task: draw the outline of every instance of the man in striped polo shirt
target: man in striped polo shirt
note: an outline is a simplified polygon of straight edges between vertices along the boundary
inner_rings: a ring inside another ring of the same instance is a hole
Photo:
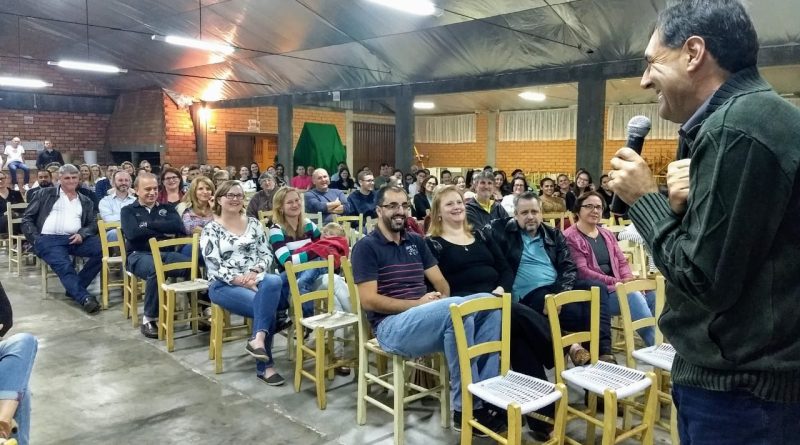
[[[418,357],[437,352],[444,352],[450,372],[451,401],[454,411],[454,427],[459,430],[461,423],[461,385],[457,351],[449,308],[450,304],[481,296],[449,297],[449,286],[422,237],[404,230],[409,206],[407,193],[400,187],[384,187],[378,191],[376,198],[378,221],[376,229],[356,244],[352,254],[354,279],[358,287],[360,299],[380,346],[388,352],[408,357]],[[465,324],[468,344],[500,339],[500,312],[493,311],[475,314],[473,325]],[[473,374],[479,382],[499,374],[499,362],[496,354],[473,365]],[[504,429],[504,418],[491,415],[476,399],[474,416],[485,425],[497,430]],[[428,293],[425,281],[426,277],[436,290]]]

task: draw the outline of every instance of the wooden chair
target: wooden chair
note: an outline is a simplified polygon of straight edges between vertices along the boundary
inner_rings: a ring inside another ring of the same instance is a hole
[[[17,204],[7,203],[6,211],[8,228],[8,250],[9,272],[14,270],[14,264],[16,264],[16,272],[17,276],[21,276],[21,271],[23,259],[23,244],[25,237],[20,233],[15,233],[14,227],[21,225],[22,215],[29,204],[25,203],[19,203]]]
[[[290,289],[292,310],[294,316],[295,338],[295,371],[294,384],[296,393],[300,391],[303,376],[315,383],[318,407],[322,409],[326,409],[326,394],[325,379],[327,374],[337,367],[353,365],[353,359],[341,359],[337,360],[333,357],[334,335],[335,330],[355,325],[358,317],[351,313],[342,312],[334,310],[334,267],[333,256],[329,256],[327,261],[314,261],[296,265],[286,262],[285,267]],[[297,273],[314,269],[326,269],[328,284],[326,289],[301,294],[297,278]],[[322,311],[312,316],[303,318],[302,307],[305,302],[316,302]],[[312,330],[316,342],[313,349],[304,344],[303,328]],[[314,373],[306,372],[304,365],[307,358],[314,361]]]
[[[626,295],[631,292],[638,291],[642,292],[652,290],[656,292],[656,312],[653,317],[649,317],[634,321],[632,319],[630,308],[627,298],[619,298],[621,316],[623,327],[626,361],[627,367],[636,368],[639,362],[653,366],[660,403],[671,407],[671,413],[669,422],[663,422],[658,415],[656,425],[671,433],[673,445],[680,444],[677,429],[677,413],[671,397],[671,391],[664,389],[669,383],[669,378],[675,353],[675,349],[669,344],[664,342],[663,336],[657,324],[665,304],[665,280],[663,276],[658,276],[653,280],[639,280],[617,284],[617,296]],[[652,326],[655,330],[655,345],[640,349],[636,349],[634,333],[638,329]],[[623,425],[628,425],[630,421],[631,409],[625,409]]]
[[[321,212],[316,212],[318,213],[306,213],[305,216],[311,220],[320,230],[324,224],[324,219]]]
[[[131,318],[133,327],[136,328],[139,322],[138,311],[138,306],[139,300],[143,299],[145,290],[145,281],[140,279],[125,267],[123,269],[123,301],[122,308],[125,318]],[[122,241],[122,248],[124,248],[124,235],[120,226],[117,230],[118,239]],[[121,251],[125,266],[127,265],[127,251]]]
[[[159,306],[159,340],[166,338],[167,352],[172,352],[174,348],[174,328],[177,316],[183,317],[178,321],[182,323],[191,323],[192,333],[198,333],[198,321],[203,318],[202,311],[198,310],[197,292],[208,290],[208,281],[199,277],[198,266],[199,250],[198,245],[199,235],[195,232],[192,237],[169,239],[159,241],[151,237],[149,241],[155,268],[158,286]],[[186,245],[192,245],[191,260],[164,264],[161,258],[161,251],[167,249],[172,249]],[[188,280],[172,283],[167,283],[167,274],[172,272],[184,270],[189,276]],[[176,294],[187,294],[190,300],[188,309],[176,310]]]
[[[417,361],[383,351],[374,337],[358,298],[358,291],[353,280],[352,265],[346,257],[342,262],[342,269],[350,292],[351,298],[355,298],[358,321],[358,380],[357,423],[363,426],[366,422],[366,407],[368,403],[379,408],[393,416],[394,444],[401,445],[405,444],[404,433],[405,416],[404,409],[406,404],[428,397],[437,398],[440,403],[440,411],[441,427],[449,428],[449,380],[446,361],[441,354],[435,354],[435,368],[423,365]],[[412,369],[436,380],[437,384],[429,389],[406,380]],[[369,385],[377,385],[393,393],[392,405],[387,405],[369,394]],[[370,353],[374,356],[377,362],[391,360],[392,372],[382,371],[380,365],[376,374],[370,371]]]
[[[124,294],[126,266],[126,251],[124,239],[121,235],[121,223],[118,221],[105,221],[99,218],[98,223],[98,230],[101,243],[102,253],[101,284],[102,294],[102,305],[103,309],[108,309],[109,290],[113,288],[122,288]],[[120,271],[121,277],[119,280],[110,281],[110,273],[112,268]],[[117,230],[117,241],[111,241],[108,238],[108,230]],[[118,255],[112,255],[112,249],[117,249]]]
[[[365,223],[365,230],[366,228],[365,235],[373,231],[377,225],[377,218],[367,217]]]
[[[252,329],[252,319],[245,317],[243,323],[238,325],[231,324],[231,313],[219,305],[212,303],[211,328],[209,346],[209,360],[214,360],[215,366],[215,374],[223,373],[222,349],[224,342],[233,341],[243,339],[249,339]]]
[[[573,217],[571,212],[558,212],[556,213],[544,213],[542,216],[542,221],[552,227],[560,229],[561,231],[565,230],[566,226],[566,221],[569,221],[572,225],[574,222]]]
[[[658,398],[655,373],[645,372],[610,363],[598,361],[599,349],[599,327],[600,297],[599,288],[594,287],[590,290],[577,290],[547,295],[545,300],[553,341],[555,364],[555,374],[557,383],[567,382],[583,390],[588,391],[588,409],[584,411],[568,406],[568,420],[579,418],[587,422],[586,443],[595,444],[595,428],[600,426],[603,430],[602,445],[616,444],[629,438],[641,436],[641,443],[649,445],[653,444],[653,430]],[[558,317],[560,307],[568,304],[590,302],[590,330],[563,335]],[[617,407],[618,401],[625,403],[625,399],[643,394],[645,400],[642,421],[637,426],[617,432]],[[566,370],[563,349],[575,343],[590,343],[591,360],[589,365]],[[603,420],[597,419],[597,395],[604,397],[604,413]],[[564,437],[567,443],[578,445],[577,441],[569,437]]]
[[[462,410],[461,445],[471,445],[474,427],[503,445],[518,445],[522,443],[522,416],[556,402],[555,419],[548,419],[554,426],[554,433],[552,438],[544,443],[548,445],[563,445],[568,401],[566,386],[562,383],[555,384],[510,370],[510,341],[511,294],[506,293],[500,298],[492,296],[474,299],[458,305],[454,303],[449,306],[453,325],[459,360],[462,390]],[[481,311],[501,310],[501,340],[469,345],[467,341],[463,318]],[[508,429],[505,437],[480,424],[473,416],[473,395],[488,403],[506,411]],[[475,358],[492,353],[500,354],[500,375],[474,384],[471,365]]]
[[[272,225],[273,211],[269,210],[270,211],[260,210],[258,212],[258,218],[262,225],[264,230],[268,233],[269,229]]]
[[[356,233],[361,234],[363,233],[364,224],[364,220],[363,215],[359,214],[360,215],[346,216],[335,216],[335,222],[336,222],[344,227],[345,226],[354,229],[358,228]]]

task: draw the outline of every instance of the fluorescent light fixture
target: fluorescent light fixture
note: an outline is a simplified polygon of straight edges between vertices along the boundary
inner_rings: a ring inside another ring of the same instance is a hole
[[[442,12],[430,1],[428,0],[369,0],[372,2],[378,4],[401,11],[420,16],[436,15]]]
[[[57,66],[63,68],[88,71],[108,73],[127,73],[127,69],[121,69],[115,66],[111,65],[76,61],[62,60],[57,62],[47,61],[48,65]]]
[[[54,85],[52,84],[39,79],[24,78],[14,77],[0,77],[0,86],[20,87],[31,88],[36,88],[51,87]]]
[[[413,106],[415,109],[428,110],[435,108],[435,104],[432,102],[414,102]]]
[[[223,43],[218,43],[182,37],[170,35],[165,36],[157,35],[153,35],[151,40],[162,41],[176,45],[189,47],[197,49],[229,55],[236,50],[233,46]]]
[[[526,91],[519,94],[518,96],[523,99],[526,100],[540,102],[545,100],[546,96],[542,93]]]

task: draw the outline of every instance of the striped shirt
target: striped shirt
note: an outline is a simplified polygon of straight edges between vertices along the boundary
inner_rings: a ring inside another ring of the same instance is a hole
[[[295,239],[287,234],[280,225],[274,224],[269,232],[269,242],[282,270],[285,262],[291,260],[293,264],[302,264],[314,258],[308,255],[312,252],[293,253],[296,249],[320,238],[320,232],[317,227],[310,219],[306,218],[304,224],[302,238]]]
[[[377,290],[378,294],[388,297],[400,299],[419,299],[428,291],[425,282],[424,271],[436,265],[436,260],[429,250],[422,237],[410,232],[402,232],[399,244],[386,238],[377,227],[367,236],[357,242],[352,251],[352,260],[354,279],[356,284],[372,281],[377,281]],[[388,314],[367,311],[367,317],[374,329]]]

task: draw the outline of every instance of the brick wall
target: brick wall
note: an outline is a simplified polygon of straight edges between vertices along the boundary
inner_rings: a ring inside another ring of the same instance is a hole
[[[164,141],[165,148],[162,157],[163,161],[172,163],[177,166],[196,163],[198,159],[194,126],[189,110],[179,108],[171,98],[167,94],[162,94],[165,126],[164,131],[165,136]]]
[[[561,140],[559,141],[515,141],[497,142],[496,157],[496,167],[502,169],[508,173],[512,172],[515,168],[520,168],[526,171],[552,172],[557,171],[574,172],[576,161],[576,140]]]
[[[50,66],[44,62],[23,60],[20,62],[14,59],[2,58],[0,62],[0,75],[41,79],[41,80],[52,83],[52,87],[44,88],[37,91],[46,94],[59,94],[105,96],[114,96],[117,92],[99,85],[95,80],[105,78],[109,74],[94,74],[83,71],[76,71]],[[4,89],[30,92],[31,89],[4,87]]]
[[[428,143],[422,143],[414,142],[420,154],[425,155],[423,162],[426,167],[434,167],[438,166],[447,167],[471,167],[482,166],[486,164],[486,153],[488,134],[488,115],[485,113],[480,113],[476,115],[476,141],[472,143],[446,144]]]
[[[159,89],[152,89],[121,94],[118,98],[108,126],[108,141],[111,149],[123,147],[163,147],[165,143],[165,117],[163,92]]]
[[[15,136],[23,140],[41,140],[48,139],[53,142],[53,146],[63,153],[65,158],[70,157],[75,162],[83,159],[83,151],[88,150],[98,150],[98,162],[103,163],[110,160],[103,148],[106,141],[106,129],[111,115],[88,113],[44,112],[45,111],[0,109],[0,133],[5,141]],[[26,159],[36,159],[37,153],[32,150],[25,154]],[[29,116],[33,118],[33,123],[29,124],[24,123],[24,116]]]

